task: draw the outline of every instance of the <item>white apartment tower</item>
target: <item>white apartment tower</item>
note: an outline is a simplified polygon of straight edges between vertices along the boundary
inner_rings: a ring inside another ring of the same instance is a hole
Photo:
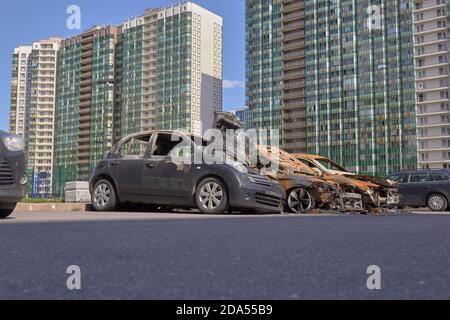
[[[223,22],[221,17],[191,2],[187,2],[159,10],[158,15],[157,93],[157,123],[159,128],[176,130],[183,129],[199,134],[212,127],[214,112],[222,110],[222,28]]]
[[[54,118],[56,94],[55,88],[56,82],[57,54],[61,40],[57,37],[35,42],[30,46],[20,46],[15,49],[13,55],[13,66],[12,85],[10,130],[23,138],[26,143],[28,155],[28,173],[37,177],[39,174],[41,178],[39,190],[35,189],[35,193],[51,193],[51,177],[53,161]]]
[[[116,73],[117,98],[115,117],[116,123],[116,137],[122,137],[132,132],[160,129],[181,129],[200,134],[211,127],[215,111],[222,111],[222,18],[215,14],[191,2],[185,2],[175,5],[162,8],[154,8],[146,10],[143,15],[128,20],[119,27],[119,43],[117,55],[118,69]]]
[[[416,104],[418,147],[418,166],[422,169],[450,168],[450,121],[448,40],[449,32],[447,11],[450,6],[450,2],[443,0],[415,0],[413,4],[415,70],[416,80]]]
[[[28,131],[27,129],[29,125],[27,122],[29,113],[29,108],[31,97],[31,62],[30,56],[32,51],[32,46],[20,46],[14,49],[13,60],[11,90],[10,130],[21,137],[25,141],[27,141],[27,135]]]

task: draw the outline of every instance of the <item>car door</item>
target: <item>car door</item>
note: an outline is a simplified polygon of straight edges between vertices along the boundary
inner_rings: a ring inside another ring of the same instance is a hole
[[[417,206],[426,206],[426,195],[427,191],[426,190],[430,188],[431,178],[429,172],[424,171],[422,172],[416,172],[410,174],[409,183],[402,185],[402,189],[401,191],[404,196],[406,205]]]
[[[398,185],[399,191],[402,197],[402,203],[407,204],[408,193],[407,192],[409,180],[409,173],[398,173],[387,177],[386,179],[389,180],[396,182]]]
[[[181,135],[166,133],[156,133],[151,142],[152,147],[151,151],[146,159],[144,159],[142,192],[154,203],[163,204],[187,204],[186,199],[191,197],[192,189],[192,182],[189,176],[192,166],[190,153],[185,151],[192,148],[191,142]],[[180,157],[179,152],[184,150],[184,160]]]
[[[438,193],[443,194],[449,201],[450,199],[450,177],[448,173],[444,172],[433,172],[432,175],[433,179],[430,183],[430,187],[427,191],[427,196],[433,193]]]
[[[114,158],[110,162],[110,171],[117,185],[122,198],[126,200],[131,199],[141,194],[142,184],[142,176],[144,156],[149,151],[150,145],[151,134],[141,135],[135,136],[124,142],[115,153]]]

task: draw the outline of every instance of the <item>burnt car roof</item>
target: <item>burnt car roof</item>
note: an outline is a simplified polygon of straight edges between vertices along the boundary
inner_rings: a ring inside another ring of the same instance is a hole
[[[298,158],[302,158],[315,160],[320,159],[328,159],[328,158],[321,156],[309,154],[293,154],[293,157]]]
[[[304,174],[312,176],[317,176],[316,172],[307,166],[307,165],[300,161],[294,156],[274,146],[270,146],[258,145],[257,148],[259,152],[259,156],[269,159],[272,159],[274,153],[278,155],[279,159],[278,158],[279,164],[279,169],[281,169],[281,173],[286,170],[290,174],[294,173],[300,174]]]
[[[150,135],[156,133],[172,134],[176,134],[183,135],[187,137],[195,137],[204,138],[201,136],[197,135],[187,132],[172,130],[153,130],[149,131],[144,131],[127,135],[120,139],[118,143],[123,142],[121,141],[127,140],[131,138],[146,135]]]

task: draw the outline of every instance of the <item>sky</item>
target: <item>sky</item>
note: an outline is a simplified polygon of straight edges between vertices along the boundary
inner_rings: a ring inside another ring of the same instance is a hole
[[[10,102],[11,63],[13,50],[17,45],[27,45],[35,41],[53,36],[69,37],[98,24],[119,24],[128,18],[142,14],[146,8],[172,5],[180,1],[158,0],[1,0],[0,5],[0,27],[3,31],[0,52],[0,129],[8,130]],[[224,98],[223,105],[225,110],[234,110],[243,108],[245,104],[245,4],[244,0],[194,0],[194,2],[213,12],[222,16],[224,25],[223,40],[223,60]],[[69,30],[66,26],[66,22],[69,16],[66,12],[69,5],[78,5],[81,10],[81,30]]]

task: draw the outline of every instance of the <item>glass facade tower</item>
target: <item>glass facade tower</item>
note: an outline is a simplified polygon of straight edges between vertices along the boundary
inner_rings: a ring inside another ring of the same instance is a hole
[[[410,1],[397,1],[342,0],[338,1],[306,0],[306,7],[307,108],[308,152],[332,158],[354,172],[382,176],[398,170],[415,168],[417,164],[416,153],[416,140],[414,74],[412,23],[412,7]]]

